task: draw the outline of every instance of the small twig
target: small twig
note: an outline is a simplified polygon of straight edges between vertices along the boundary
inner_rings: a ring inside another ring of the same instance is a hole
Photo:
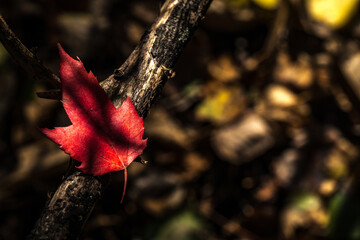
[[[290,12],[288,0],[283,0],[280,4],[277,11],[276,16],[274,20],[273,25],[264,45],[265,47],[259,52],[247,60],[245,63],[247,70],[252,71],[258,69],[258,66],[271,57],[276,51],[277,47],[281,41],[287,28],[286,28],[289,23],[289,10]]]
[[[61,100],[62,98],[61,94],[61,90],[59,89],[55,90],[49,90],[45,92],[38,92],[36,93],[39,98],[50,99],[57,100]]]
[[[284,0],[282,1],[281,1],[279,6],[277,12],[270,34],[266,41],[265,46],[259,61],[263,61],[271,56],[274,51],[282,39],[289,23],[289,10],[290,12],[288,0]]]
[[[51,82],[55,87],[60,88],[60,79],[40,62],[36,57],[17,37],[14,33],[9,27],[1,15],[0,16],[0,41],[4,46],[14,60],[26,71],[28,75],[38,80]]]

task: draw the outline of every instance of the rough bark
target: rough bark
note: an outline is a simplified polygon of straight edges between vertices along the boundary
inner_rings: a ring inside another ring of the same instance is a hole
[[[199,23],[203,18],[211,0],[167,0],[163,6],[159,17],[142,38],[139,44],[124,64],[105,80],[101,84],[117,108],[127,96],[131,97],[139,115],[145,117],[149,111],[151,105],[168,78],[171,76],[173,67]],[[75,172],[63,181],[45,208],[28,239],[76,239],[80,233],[83,226],[104,189],[106,188],[108,176],[96,177]]]
[[[132,99],[140,115],[145,117],[155,97],[165,82],[167,78],[172,75],[172,69],[200,21],[204,16],[211,0],[179,0],[177,1],[166,1],[161,10],[161,15],[151,27],[143,36],[139,44],[127,60],[127,61],[101,84],[117,108],[125,98],[126,95]]]
[[[97,201],[101,196],[102,189],[107,185],[108,180],[108,176],[101,177],[95,177],[83,174],[77,171],[72,174],[63,181],[45,208],[36,225],[27,239],[76,239],[80,233],[82,228],[90,214]]]

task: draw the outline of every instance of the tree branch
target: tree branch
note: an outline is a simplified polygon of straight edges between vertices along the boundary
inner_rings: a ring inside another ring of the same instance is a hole
[[[140,116],[146,117],[151,105],[165,83],[172,73],[172,69],[198,25],[203,18],[212,0],[167,0],[163,6],[159,17],[142,38],[139,44],[124,64],[105,80],[101,84],[116,107],[120,106],[126,95],[131,98]],[[36,225],[28,238],[33,239],[75,239],[81,233],[81,228],[86,221],[97,201],[100,197],[108,182],[108,176],[95,177],[76,172],[65,179],[59,187],[45,208]]]
[[[172,69],[176,62],[199,23],[204,16],[211,0],[167,0],[162,8],[160,16],[147,32],[143,36],[139,44],[124,64],[118,69],[101,84],[117,108],[127,95],[132,99],[138,111],[139,115],[145,117],[155,97],[165,82],[172,74]]]
[[[40,63],[40,62],[32,52],[20,41],[9,27],[1,15],[0,16],[0,40],[13,59],[26,71],[28,75],[29,75],[37,80],[41,80],[50,82],[56,87],[60,87],[60,80],[58,76],[50,71],[50,70]]]

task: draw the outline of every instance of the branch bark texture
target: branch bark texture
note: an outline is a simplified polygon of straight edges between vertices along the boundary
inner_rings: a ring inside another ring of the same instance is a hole
[[[119,107],[126,96],[130,96],[140,116],[146,117],[153,102],[165,83],[172,73],[172,69],[198,25],[203,18],[212,0],[167,0],[163,6],[159,17],[144,35],[136,48],[122,66],[114,71],[114,73],[101,83],[106,92],[115,105]],[[78,172],[74,172],[63,181],[46,206],[28,239],[76,239],[79,235],[83,226],[104,189],[106,188],[109,176],[95,177]]]
[[[193,34],[199,23],[203,19],[211,0],[167,0],[162,8],[160,16],[147,32],[143,36],[139,44],[127,60],[127,61],[101,84],[117,108],[128,95],[132,99],[139,115],[145,117],[148,112],[155,97],[161,90],[161,88],[166,81],[172,74],[172,69]]]

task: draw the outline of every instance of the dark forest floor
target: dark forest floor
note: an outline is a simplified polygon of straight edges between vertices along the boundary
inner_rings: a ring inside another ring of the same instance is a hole
[[[357,1],[337,1],[350,5],[348,10],[341,4],[332,10],[311,5],[315,1],[285,1],[275,6],[261,4],[278,1],[214,0],[202,24],[187,47],[175,68],[176,76],[168,82],[145,122],[145,133],[149,144],[143,155],[148,164],[133,163],[129,168],[128,190],[122,205],[123,172],[115,173],[109,187],[91,215],[83,231],[82,239],[249,239],[260,240],[290,239],[360,239],[360,151],[360,17]],[[51,89],[47,82],[33,82],[12,60],[0,44],[0,239],[24,239],[33,226],[48,198],[56,189],[67,170],[69,157],[38,131],[38,127],[66,126],[69,122],[59,102],[37,98],[35,92]],[[125,60],[136,45],[144,31],[154,21],[161,7],[161,1],[80,0],[76,1],[0,0],[0,12],[25,45],[30,48],[44,64],[58,74],[59,58],[56,47],[58,41],[71,56],[79,56],[87,69],[92,71],[101,81]],[[328,25],[317,22],[313,18],[329,20]]]

